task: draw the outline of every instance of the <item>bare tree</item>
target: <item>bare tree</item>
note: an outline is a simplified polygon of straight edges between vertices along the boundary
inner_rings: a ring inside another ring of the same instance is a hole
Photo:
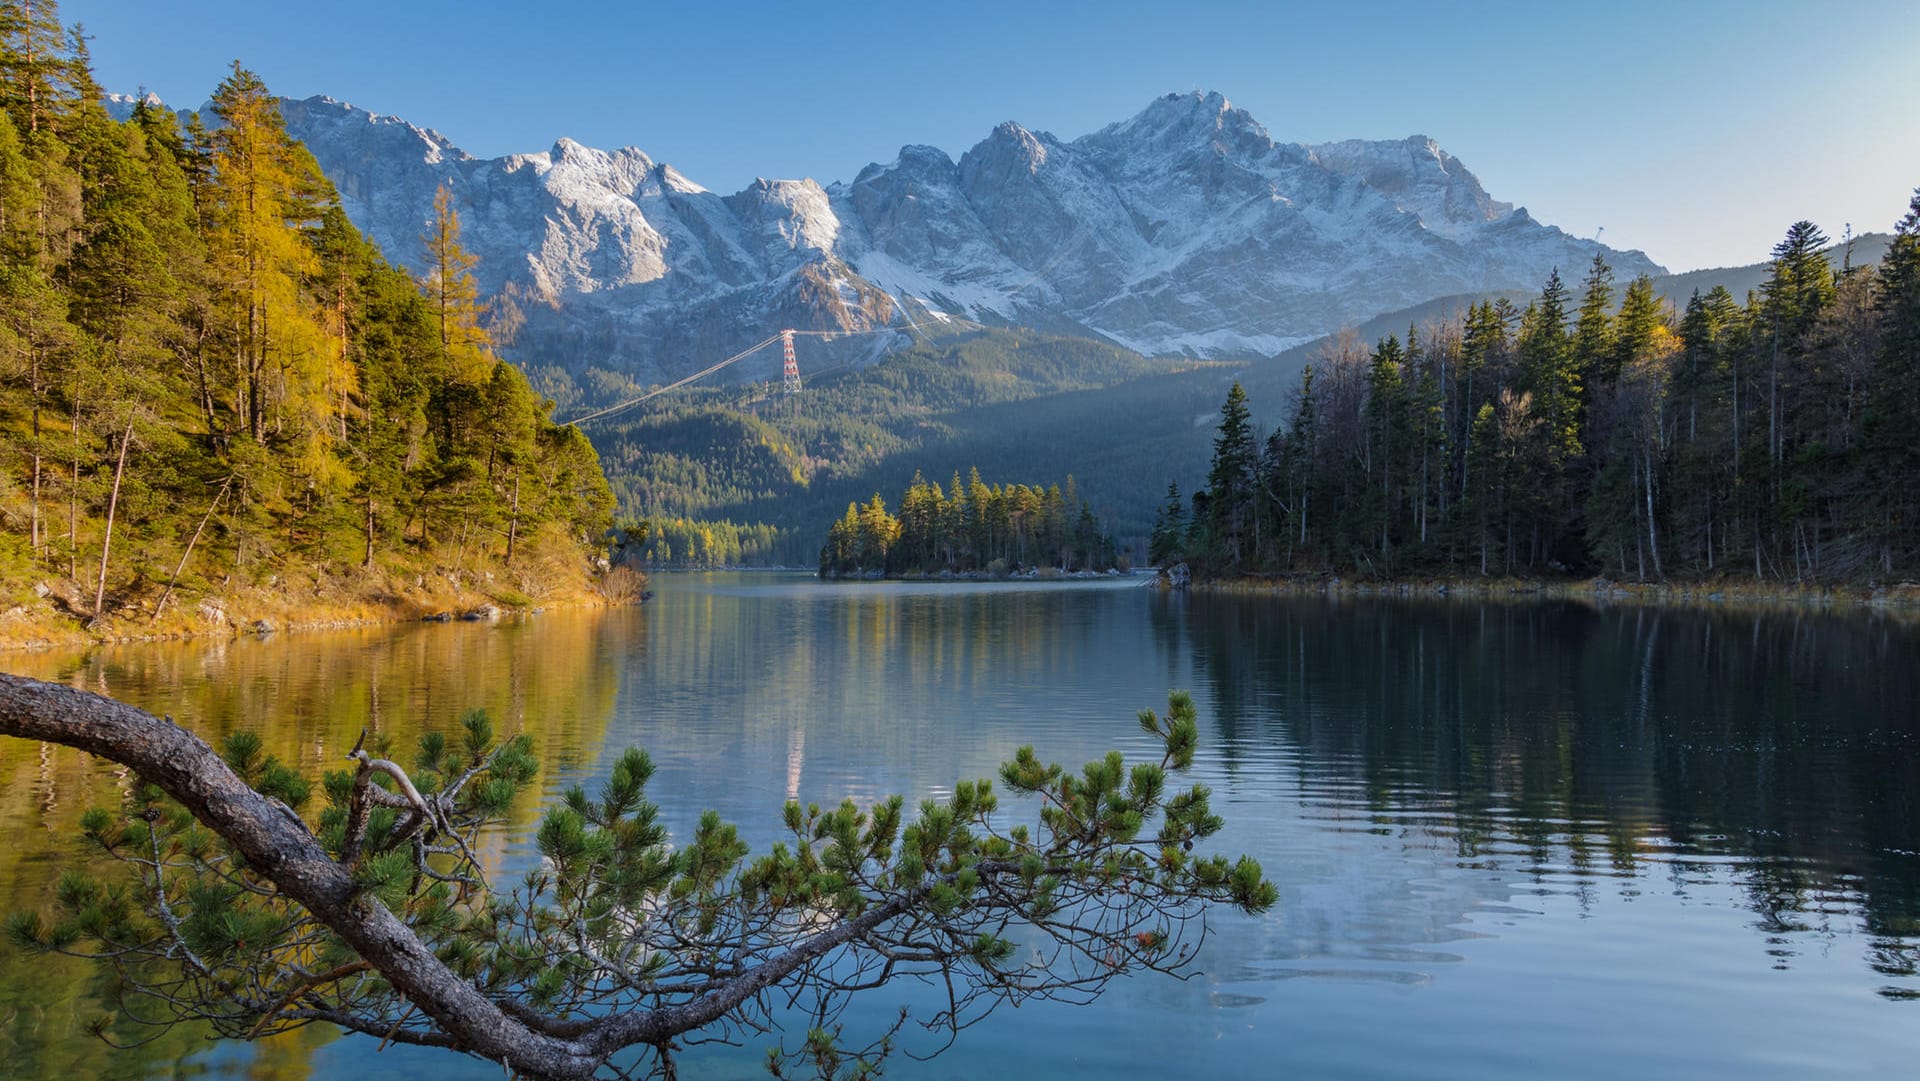
[[[56,888],[56,912],[16,914],[8,924],[16,942],[109,960],[146,1002],[151,1023],[204,1019],[224,1035],[249,1038],[321,1021],[391,1042],[445,1048],[498,1062],[515,1075],[545,1080],[674,1073],[675,1051],[692,1042],[739,1040],[804,1016],[810,1034],[794,1054],[817,1066],[837,1064],[840,1018],[852,994],[904,977],[923,977],[945,993],[941,1006],[920,1022],[947,1039],[1003,1002],[1039,998],[1085,1001],[1129,971],[1190,973],[1212,904],[1264,912],[1277,896],[1254,860],[1193,856],[1192,845],[1222,827],[1201,785],[1170,793],[1168,777],[1191,766],[1198,732],[1191,699],[1172,693],[1166,717],[1144,710],[1139,721],[1164,747],[1160,760],[1128,766],[1116,751],[1074,774],[1022,750],[999,771],[1003,786],[1039,801],[1037,824],[1008,825],[990,781],[964,782],[910,814],[898,796],[868,808],[786,805],[787,840],[758,857],[712,811],[674,848],[643,790],[653,766],[641,751],[626,751],[597,797],[574,788],[538,828],[541,862],[507,890],[492,889],[475,851],[476,835],[535,775],[528,737],[497,741],[483,714],[469,714],[457,744],[430,734],[406,767],[363,745],[324,784],[326,806],[312,824],[302,813],[313,787],[241,735],[219,752],[171,721],[83,691],[0,674],[0,734],[70,745],[133,768],[142,780],[121,812],[92,811],[82,828],[125,879],[71,871]],[[893,1029],[855,1053],[871,1063],[892,1048]]]

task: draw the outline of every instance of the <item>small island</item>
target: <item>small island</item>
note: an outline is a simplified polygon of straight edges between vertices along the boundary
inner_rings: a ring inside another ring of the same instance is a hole
[[[849,504],[844,516],[832,525],[820,553],[819,574],[822,578],[870,577],[875,578],[941,577],[974,578],[1047,577],[1126,570],[1129,564],[1068,475],[1065,485],[985,484],[976,467],[963,484],[957,471],[945,490],[916,473],[901,498],[897,517],[877,492],[865,505]]]

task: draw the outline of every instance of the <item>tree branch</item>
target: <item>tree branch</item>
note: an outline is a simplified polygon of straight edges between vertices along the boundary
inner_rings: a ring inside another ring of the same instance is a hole
[[[253,868],[337,934],[448,1036],[450,1045],[537,1077],[589,1077],[611,1049],[597,1051],[538,1032],[511,1016],[445,966],[407,925],[373,898],[358,891],[347,869],[332,860],[312,835],[289,822],[267,798],[246,785],[206,743],[173,722],[89,692],[0,673],[0,734],[64,744],[130,767],[186,807],[197,819],[235,846]]]

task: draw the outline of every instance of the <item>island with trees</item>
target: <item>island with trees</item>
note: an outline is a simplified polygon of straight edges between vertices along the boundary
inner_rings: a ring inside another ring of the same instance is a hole
[[[916,473],[902,496],[897,517],[877,492],[865,505],[849,504],[843,517],[830,527],[818,561],[820,577],[934,577],[997,578],[1107,572],[1126,568],[1126,560],[1068,476],[1065,486],[988,485],[973,468],[964,484],[956,471],[946,489]]]

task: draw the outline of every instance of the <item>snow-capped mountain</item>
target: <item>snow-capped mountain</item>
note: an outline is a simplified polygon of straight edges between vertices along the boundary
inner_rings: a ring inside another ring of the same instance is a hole
[[[485,289],[504,297],[519,328],[512,354],[524,362],[614,369],[646,381],[699,368],[784,326],[853,331],[942,317],[1096,334],[1149,354],[1263,355],[1435,296],[1538,286],[1554,266],[1573,278],[1601,251],[1622,277],[1661,271],[1646,256],[1570,236],[1489,195],[1468,169],[1428,138],[1307,145],[1276,142],[1255,119],[1214,92],[1163,96],[1136,116],[1069,142],[1007,122],[955,161],[935,147],[906,146],[892,163],[869,165],[848,183],[766,179],[721,197],[633,147],[607,153],[563,138],[546,152],[477,160],[438,133],[323,97],[284,103],[287,122],[339,188],[349,216],[397,262],[417,266],[436,188],[450,186]]]

